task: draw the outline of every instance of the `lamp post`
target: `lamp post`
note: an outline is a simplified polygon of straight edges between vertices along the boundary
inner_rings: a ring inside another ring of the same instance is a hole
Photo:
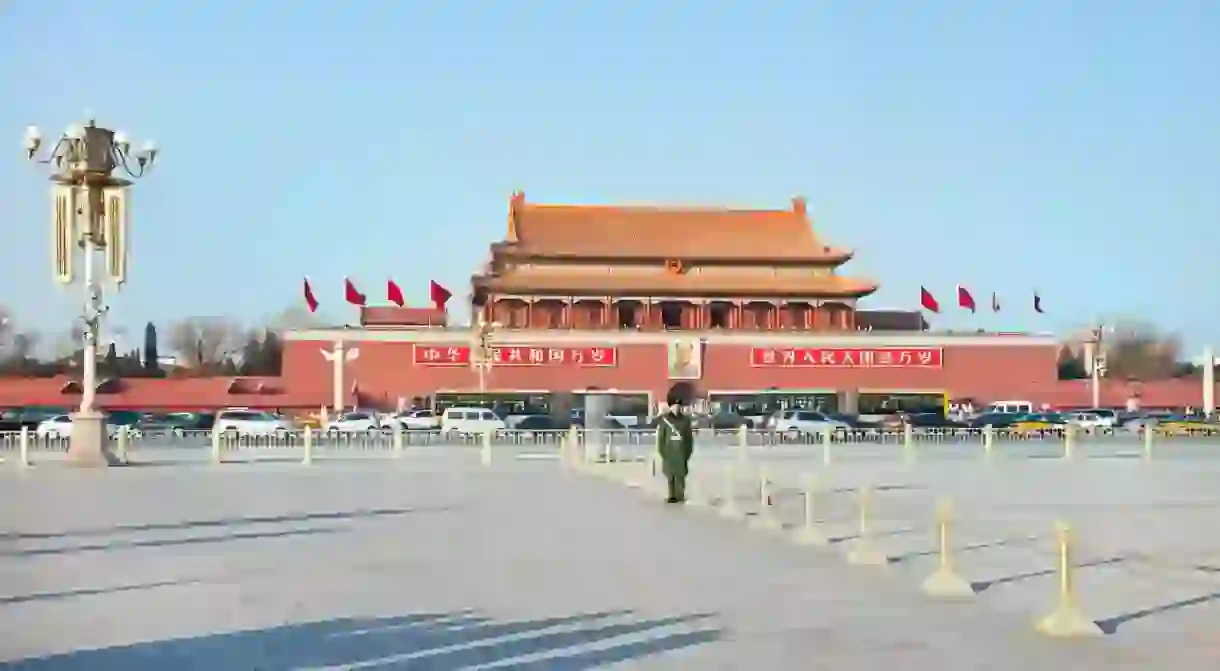
[[[337,416],[343,412],[346,406],[345,375],[345,366],[359,357],[360,350],[355,347],[348,349],[341,338],[335,342],[332,350],[320,349],[321,354],[327,361],[332,363],[332,397],[333,411]]]
[[[1085,361],[1090,377],[1093,408],[1099,408],[1101,401],[1101,382],[1107,371],[1107,362],[1104,347],[1104,336],[1106,329],[1103,325],[1092,329],[1085,343]]]
[[[496,330],[501,326],[498,322],[490,322],[480,316],[472,350],[471,366],[475,368],[478,375],[480,393],[486,393],[487,380],[494,365],[494,346],[493,341]]]
[[[119,170],[132,179],[139,179],[151,168],[158,155],[157,147],[150,141],[139,151],[133,152],[127,134],[97,126],[92,119],[85,124],[68,127],[41,159],[42,137],[36,125],[28,127],[23,141],[27,159],[50,167],[52,187],[53,267],[55,280],[64,285],[74,284],[78,248],[82,267],[81,283],[84,289],[82,391],[80,407],[73,417],[68,459],[71,464],[105,466],[115,462],[107,450],[108,441],[104,417],[95,407],[97,376],[96,360],[102,322],[108,310],[103,298],[102,284],[107,278],[119,289],[126,282],[129,264],[128,234],[129,214],[128,188],[133,181],[113,175]],[[95,258],[99,252],[104,255],[105,276],[100,278]]]

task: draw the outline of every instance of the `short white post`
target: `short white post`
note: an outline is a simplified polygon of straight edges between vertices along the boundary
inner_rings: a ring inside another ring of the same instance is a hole
[[[749,451],[748,453],[749,441],[749,431],[747,425],[743,424],[738,428],[738,452],[737,456],[739,463],[744,464],[748,463]]]
[[[719,511],[721,516],[734,519],[743,517],[744,513],[737,504],[736,497],[736,467],[732,462],[725,465],[723,473],[724,481],[723,485],[724,489],[723,501]]]
[[[910,463],[915,460],[913,429],[913,425],[909,422],[903,423],[903,451],[904,461]]]
[[[482,466],[491,466],[492,462],[492,431],[488,430],[483,432],[482,437],[482,445],[480,451],[480,457]]]
[[[305,427],[303,434],[303,452],[302,465],[308,466],[313,464],[313,427]]]
[[[22,426],[20,431],[19,440],[19,461],[18,465],[24,469],[32,465],[29,454],[30,448],[30,431],[28,426]]]
[[[889,557],[878,548],[875,541],[873,527],[873,500],[874,494],[871,488],[864,487],[858,491],[859,523],[858,538],[852,549],[847,556],[847,563],[858,566],[866,566],[883,567],[889,565]]]
[[[767,530],[782,530],[782,524],[775,513],[770,479],[765,469],[760,469],[759,478],[759,511],[750,524],[756,528]]]
[[[222,434],[220,430],[214,428],[211,433],[211,457],[212,463],[217,464],[222,463]]]
[[[116,459],[119,463],[124,464],[128,463],[128,444],[130,436],[129,429],[125,426],[119,428],[116,434],[116,448],[115,453]]]
[[[1062,459],[1066,460],[1073,460],[1075,453],[1075,426],[1071,424],[1067,424],[1064,428],[1063,441],[1064,439]]]
[[[990,460],[993,458],[993,454],[995,433],[995,429],[993,425],[987,424],[983,430],[983,447],[985,459]]]
[[[927,595],[940,598],[967,598],[975,595],[974,586],[958,573],[953,555],[952,528],[953,516],[951,499],[945,498],[938,503],[937,512],[937,531],[939,546],[938,567],[921,585],[921,590]]]
[[[1143,450],[1143,459],[1146,461],[1152,461],[1154,456],[1154,451],[1155,431],[1153,426],[1145,425],[1143,428],[1144,433]]]
[[[832,429],[828,426],[823,426],[821,430],[822,454],[823,465],[827,466],[831,465],[833,460],[832,449]]]
[[[809,476],[806,480],[804,491],[804,511],[802,527],[795,532],[793,540],[800,545],[825,546],[829,544],[829,540],[819,527],[816,511],[817,479],[813,476]]]
[[[392,438],[392,444],[393,456],[396,460],[402,457],[404,452],[404,433],[402,425],[396,422],[393,429]]]

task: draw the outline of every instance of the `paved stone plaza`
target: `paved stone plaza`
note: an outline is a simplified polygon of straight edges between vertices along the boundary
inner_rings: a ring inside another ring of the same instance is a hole
[[[695,486],[706,497],[723,499],[731,476],[737,505],[747,513],[757,512],[759,471],[773,481],[774,516],[792,529],[761,531],[707,509],[666,507],[634,485],[646,479],[645,446],[625,446],[614,463],[572,469],[547,446],[496,446],[492,466],[481,467],[477,448],[414,447],[395,460],[387,450],[321,452],[310,467],[292,450],[237,450],[225,457],[247,463],[207,464],[207,451],[140,446],[131,455],[140,465],[101,472],[68,470],[46,454],[22,470],[7,451],[0,475],[0,658],[30,669],[578,669],[611,666],[684,669],[956,669],[1220,669],[1220,443],[1165,443],[1145,462],[1137,442],[1082,442],[1068,461],[1055,443],[998,443],[989,460],[976,443],[921,444],[906,454],[898,444],[837,445],[827,467],[817,446],[756,448],[707,447],[697,457]],[[1049,610],[1056,594],[1056,519],[1070,520],[1079,538],[1077,580],[1082,608],[1110,635],[1083,641],[1050,640],[1033,632],[1032,621]],[[933,510],[944,495],[955,503],[957,564],[980,593],[959,604],[934,600],[917,589],[936,564]],[[858,536],[856,487],[873,487],[875,540],[891,559],[885,568],[848,566],[843,558]],[[804,523],[804,481],[814,474],[815,523],[832,541],[829,547],[799,547],[787,535]]]

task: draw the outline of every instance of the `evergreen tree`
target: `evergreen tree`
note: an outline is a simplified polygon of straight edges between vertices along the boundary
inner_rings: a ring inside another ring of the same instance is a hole
[[[148,322],[145,329],[145,338],[143,356],[143,365],[146,370],[155,371],[160,369],[158,360],[157,339],[157,334],[155,326],[152,322]]]
[[[116,375],[118,372],[118,356],[115,343],[111,342],[108,348],[103,361],[103,367],[107,375]]]
[[[1089,376],[1084,364],[1083,358],[1079,356],[1068,346],[1064,345],[1059,352],[1058,363],[1058,378],[1062,380],[1076,380],[1088,378]]]

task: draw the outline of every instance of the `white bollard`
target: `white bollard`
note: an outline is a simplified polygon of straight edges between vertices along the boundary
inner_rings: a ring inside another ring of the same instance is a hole
[[[115,452],[116,460],[121,464],[128,464],[128,444],[130,435],[128,427],[120,427],[116,434],[116,448]]]
[[[744,514],[737,504],[736,499],[736,466],[730,463],[725,465],[724,470],[724,498],[719,510],[721,516],[734,519],[741,518]]]
[[[1148,461],[1153,460],[1154,452],[1154,448],[1155,432],[1153,426],[1144,426],[1143,460]]]
[[[404,433],[402,425],[396,422],[392,434],[392,443],[393,457],[396,459],[402,458],[404,451]]]
[[[823,465],[827,466],[831,465],[833,460],[832,451],[832,442],[833,434],[830,426],[823,426],[821,430],[822,452],[822,457]]]
[[[214,428],[211,434],[211,457],[212,463],[217,464],[222,463],[222,432]]]
[[[1075,426],[1071,424],[1067,424],[1064,428],[1063,441],[1064,439],[1062,459],[1066,460],[1073,460],[1075,453]]]
[[[483,432],[482,439],[482,445],[480,451],[480,457],[482,466],[491,466],[492,462],[492,431],[488,430]]]
[[[859,490],[858,495],[859,525],[857,541],[847,556],[848,564],[858,566],[886,567],[889,563],[889,557],[879,549],[875,541],[873,529],[873,500],[874,494],[872,488],[864,487]]]
[[[302,465],[308,466],[313,464],[313,431],[312,427],[305,427],[303,434],[303,452]]]
[[[751,521],[751,526],[755,528],[772,531],[782,530],[782,524],[776,515],[772,493],[771,482],[765,470],[759,473],[759,510],[757,514]]]
[[[818,524],[816,513],[817,480],[811,476],[806,479],[804,495],[804,517],[802,527],[795,533],[793,538],[795,542],[802,545],[817,546],[824,546],[829,545],[829,540]]]
[[[32,465],[29,454],[30,446],[30,434],[29,427],[23,426],[20,431],[19,440],[19,460],[18,465],[22,468],[27,468]]]
[[[748,462],[749,456],[748,450],[749,444],[749,428],[743,423],[738,430],[738,449],[737,458],[740,464],[744,465]]]
[[[913,435],[913,427],[909,421],[903,424],[903,454],[905,462],[910,463],[915,461],[915,451]]]
[[[994,441],[995,435],[995,430],[993,425],[987,424],[983,430],[983,447],[985,459],[990,460],[993,458]]]

